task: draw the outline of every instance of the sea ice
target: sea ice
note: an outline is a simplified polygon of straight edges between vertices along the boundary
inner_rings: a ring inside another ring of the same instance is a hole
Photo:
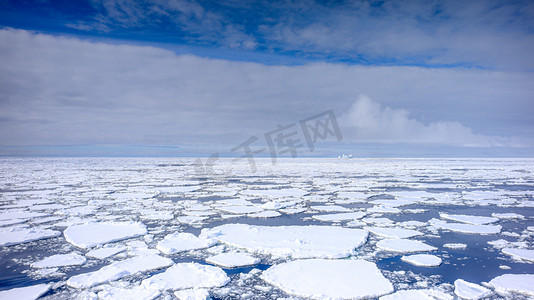
[[[440,213],[441,218],[459,222],[471,224],[476,225],[484,225],[494,223],[500,220],[498,219],[500,218],[492,217],[479,216],[467,215],[462,215],[452,214]]]
[[[98,299],[107,300],[121,300],[125,299],[132,300],[151,300],[159,296],[162,292],[155,290],[151,290],[147,289],[137,286],[138,287],[123,288],[117,287],[113,287],[105,288],[98,293]]]
[[[316,299],[334,299],[349,298],[354,299],[376,297],[393,292],[393,286],[381,273],[374,263],[362,260],[336,260],[310,259],[308,260],[298,260],[276,265],[263,272],[260,278],[271,284],[292,295]]]
[[[18,288],[9,289],[9,290],[0,291],[0,299],[11,300],[25,300],[36,299],[47,292],[50,288],[50,284],[40,284],[36,285]]]
[[[325,212],[349,212],[350,210],[344,207],[336,205],[321,205],[319,206],[311,206],[310,208],[318,211]]]
[[[174,261],[157,255],[149,255],[147,256],[138,256],[121,261],[115,262],[96,271],[73,276],[67,280],[67,285],[76,288],[88,288],[101,283],[117,280],[126,276],[133,275],[139,273],[162,268],[172,265]]]
[[[114,247],[109,247],[101,248],[90,251],[85,254],[85,256],[100,259],[104,259],[112,256],[118,253],[125,251],[127,248],[123,246],[116,246]]]
[[[272,218],[281,216],[281,214],[275,211],[265,211],[261,212],[253,214],[249,214],[248,217],[255,218]]]
[[[175,291],[174,294],[179,300],[202,300],[211,299],[209,293],[207,289],[201,289],[193,288],[195,289],[190,289]]]
[[[422,235],[422,233],[418,231],[414,230],[399,228],[394,228],[374,227],[366,227],[364,228],[377,235],[389,238],[408,238],[416,236]]]
[[[426,254],[414,254],[416,255],[403,256],[402,255],[401,260],[416,266],[429,267],[436,267],[442,264],[442,259],[439,257],[434,255]]]
[[[249,251],[283,257],[289,256],[295,258],[312,258],[316,257],[327,258],[339,258],[346,257],[354,253],[354,249],[364,244],[366,241],[368,233],[364,230],[325,226],[257,226],[242,224],[227,224],[208,229],[202,229],[201,237],[211,238],[215,238],[223,243],[240,248],[244,248]]]
[[[453,249],[462,250],[467,248],[467,245],[462,243],[447,243],[442,246],[446,248]]]
[[[233,268],[247,266],[254,265],[260,262],[260,260],[249,255],[242,253],[224,253],[213,256],[206,258],[206,262],[218,265],[225,268]]]
[[[147,229],[142,223],[134,222],[95,222],[85,224],[73,225],[69,226],[64,232],[65,239],[72,244],[81,248],[89,248],[107,243],[126,239],[143,235],[147,233]]]
[[[534,274],[505,274],[492,279],[489,283],[494,287],[496,292],[500,294],[517,293],[526,295],[534,297]]]
[[[523,215],[515,213],[492,213],[492,217],[495,217],[501,219],[524,219],[525,217]]]
[[[437,250],[437,248],[426,244],[420,241],[403,239],[385,239],[377,242],[377,247],[384,250],[388,251],[406,253],[420,252],[431,251]]]
[[[158,243],[156,248],[162,252],[166,254],[172,254],[192,250],[207,248],[212,246],[216,244],[217,240],[210,238],[207,239],[198,237],[190,233],[174,233],[168,235],[162,240]]]
[[[425,290],[409,289],[411,290],[400,290],[392,294],[386,295],[379,298],[379,300],[433,300],[437,299],[433,297]]]
[[[440,228],[458,232],[466,233],[471,234],[495,234],[500,232],[502,228],[500,225],[478,225],[458,223],[450,223],[437,219],[429,219],[429,224],[433,225]]]
[[[32,263],[30,267],[37,268],[46,268],[59,267],[75,265],[81,265],[86,262],[86,258],[76,253],[70,253],[68,254],[60,254],[54,255],[47,257],[42,260]]]
[[[526,260],[530,261],[534,261],[534,250],[524,249],[509,248],[505,248],[501,251],[505,254],[512,256],[512,257]]]
[[[61,232],[48,229],[32,228],[24,228],[26,227],[18,228],[12,228],[8,227],[6,228],[0,228],[0,247],[14,245],[33,241],[37,240],[50,238],[60,236]]]
[[[313,218],[320,221],[329,222],[339,222],[347,220],[353,220],[360,219],[366,215],[364,212],[352,212],[348,213],[329,214],[321,215],[315,215],[311,217]]]
[[[480,285],[474,283],[468,282],[462,279],[457,279],[454,283],[455,288],[454,293],[459,297],[463,299],[472,299],[474,300],[484,298],[490,296],[492,293],[492,291]]]
[[[226,285],[230,280],[226,274],[221,268],[207,265],[203,265],[196,263],[178,263],[164,271],[163,273],[157,274],[142,281],[142,286],[148,289],[165,290],[169,289],[176,290],[196,288],[203,288],[220,287]]]
[[[236,214],[242,214],[257,213],[263,211],[263,209],[259,207],[255,206],[225,206],[217,208],[225,212]]]

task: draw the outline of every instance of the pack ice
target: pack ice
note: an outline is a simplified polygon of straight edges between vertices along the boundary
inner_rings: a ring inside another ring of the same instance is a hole
[[[111,242],[118,241],[146,234],[148,229],[141,223],[135,222],[93,222],[95,223],[90,223],[74,225],[69,226],[64,232],[65,239],[70,243],[81,248],[89,248]]]

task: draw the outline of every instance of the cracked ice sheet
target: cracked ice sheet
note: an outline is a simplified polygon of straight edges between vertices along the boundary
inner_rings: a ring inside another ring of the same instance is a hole
[[[70,243],[81,248],[89,248],[107,243],[126,239],[147,234],[147,229],[142,223],[136,222],[95,222],[85,224],[73,225],[69,226],[64,232],[65,239]]]
[[[500,225],[478,225],[458,223],[450,223],[437,219],[428,220],[429,224],[433,225],[442,229],[471,234],[495,234],[500,232],[502,228]]]
[[[363,245],[366,241],[368,234],[366,230],[323,226],[255,226],[243,224],[227,224],[208,229],[202,229],[201,237],[211,238],[215,238],[223,243],[240,248],[244,248],[251,252],[264,254],[268,254],[279,257],[308,258],[341,258],[346,257],[354,253],[354,249]]]
[[[161,273],[148,278],[142,281],[141,286],[147,289],[154,290],[179,290],[195,288],[205,288],[220,287],[225,285],[231,280],[221,268],[207,265],[203,265],[196,263],[178,263]]]
[[[171,254],[193,250],[207,248],[212,246],[216,244],[218,240],[211,238],[203,238],[197,237],[190,233],[176,233],[168,235],[162,240],[158,243],[156,248],[162,252],[166,254]]]
[[[172,265],[174,261],[157,255],[148,255],[146,256],[138,256],[121,261],[115,262],[96,271],[73,276],[67,280],[67,285],[76,288],[88,288],[98,284],[105,283],[111,281],[117,280],[126,276],[133,275],[139,273],[162,268]]]
[[[393,286],[381,273],[374,263],[362,260],[336,260],[310,259],[293,261],[273,266],[264,272],[260,277],[265,281],[292,295],[316,299],[362,298],[376,297],[393,292]]]

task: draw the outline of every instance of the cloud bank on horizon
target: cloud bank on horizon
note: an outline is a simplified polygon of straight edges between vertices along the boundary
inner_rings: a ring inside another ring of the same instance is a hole
[[[528,1],[413,2],[391,1],[357,1],[332,3],[316,1],[235,2],[187,1],[138,1],[97,0],[62,6],[54,3],[8,1],[0,6],[0,155],[52,154],[39,147],[94,145],[125,147],[177,147],[173,155],[201,155],[239,144],[252,135],[261,135],[280,124],[288,124],[332,108],[338,117],[344,138],[339,147],[345,150],[365,145],[380,148],[406,144],[417,146],[416,156],[426,156],[427,146],[455,147],[453,155],[496,155],[490,149],[498,149],[498,156],[531,155],[534,148],[533,111],[534,55],[528,50],[534,48],[534,5]],[[338,155],[340,150],[332,144],[318,155]],[[82,155],[87,153],[76,149],[66,155]]]

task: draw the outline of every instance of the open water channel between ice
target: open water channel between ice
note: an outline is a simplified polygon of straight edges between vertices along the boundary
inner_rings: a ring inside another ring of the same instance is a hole
[[[534,159],[276,159],[256,159],[257,172],[251,172],[247,160],[219,159],[212,170],[195,164],[195,159],[179,158],[1,158],[0,163],[0,299],[309,299],[534,299]]]

